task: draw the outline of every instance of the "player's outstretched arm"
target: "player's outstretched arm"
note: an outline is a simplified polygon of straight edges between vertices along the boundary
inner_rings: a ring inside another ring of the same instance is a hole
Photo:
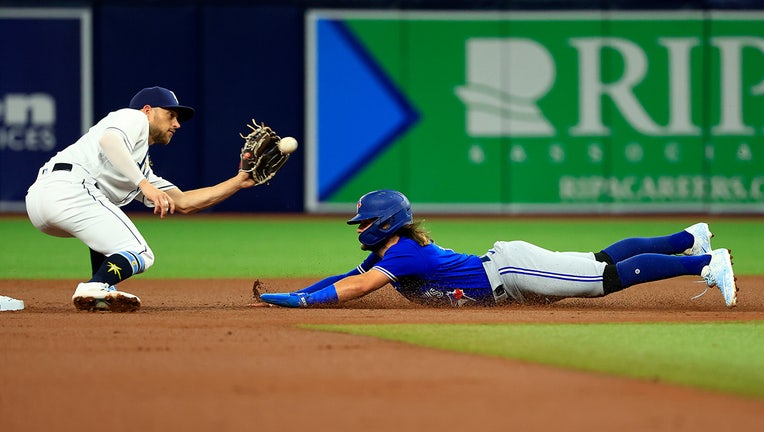
[[[361,274],[347,277],[319,290],[309,293],[302,292],[263,294],[260,297],[263,302],[284,307],[306,307],[315,305],[332,304],[343,302],[364,296],[386,285],[390,280],[386,275],[379,271],[372,269],[371,271]]]
[[[238,172],[236,176],[213,186],[187,191],[183,191],[177,188],[168,190],[167,193],[173,200],[175,204],[175,211],[184,214],[191,214],[208,208],[225,200],[241,189],[249,188],[254,186],[255,182],[248,173],[242,172]]]

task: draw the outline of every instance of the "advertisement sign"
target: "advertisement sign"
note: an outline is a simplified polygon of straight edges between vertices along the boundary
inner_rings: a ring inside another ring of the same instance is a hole
[[[91,17],[89,9],[30,9],[0,8],[0,40],[7,42],[0,45],[0,55],[3,65],[0,69],[0,211],[23,211],[26,190],[34,181],[41,165],[55,153],[73,142],[90,126],[92,114],[91,41]]]
[[[306,208],[315,211],[345,209],[367,190],[394,188],[406,193],[420,210],[467,212],[756,212],[764,210],[764,115],[764,13],[618,12],[459,13],[455,12],[315,11],[308,14],[306,29],[308,171],[306,181]]]

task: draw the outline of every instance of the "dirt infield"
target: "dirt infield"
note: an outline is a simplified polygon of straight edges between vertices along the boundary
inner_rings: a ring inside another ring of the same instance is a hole
[[[370,431],[677,431],[760,431],[764,422],[764,401],[652,382],[631,380],[590,373],[568,371],[515,361],[438,351],[368,338],[298,329],[297,323],[493,322],[730,321],[764,320],[764,278],[740,277],[739,307],[727,311],[719,292],[715,290],[696,300],[689,299],[703,289],[690,278],[643,285],[600,299],[572,299],[548,306],[518,306],[484,309],[425,309],[404,301],[390,287],[340,308],[299,310],[245,307],[251,299],[252,281],[232,280],[167,281],[135,278],[120,286],[142,297],[144,306],[138,313],[122,314],[76,312],[70,303],[75,281],[0,281],[0,293],[25,300],[25,311],[0,313],[0,430],[5,431]],[[294,290],[310,280],[262,280],[268,292]]]

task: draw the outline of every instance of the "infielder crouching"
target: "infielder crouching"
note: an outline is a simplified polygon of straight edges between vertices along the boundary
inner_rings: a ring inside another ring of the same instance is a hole
[[[214,186],[184,192],[170,182],[153,173],[148,154],[149,146],[155,144],[168,144],[182,123],[194,115],[194,108],[181,105],[173,92],[163,87],[150,87],[139,91],[132,99],[128,107],[110,113],[73,144],[59,152],[43,165],[34,184],[29,188],[26,198],[27,213],[33,225],[46,234],[62,237],[76,237],[88,246],[91,252],[92,277],[77,286],[71,301],[78,310],[136,311],[142,303],[137,296],[115,289],[117,284],[133,275],[146,271],[154,262],[154,253],[134,224],[120,208],[133,200],[141,201],[162,218],[176,212],[187,214],[208,208],[228,198],[240,189],[252,187],[255,183],[250,174],[241,171],[235,176]]]

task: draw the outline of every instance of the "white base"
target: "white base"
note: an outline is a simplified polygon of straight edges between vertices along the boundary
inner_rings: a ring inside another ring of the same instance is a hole
[[[14,299],[10,297],[4,296],[0,296],[0,311],[15,311],[24,309],[24,302],[21,300]]]

